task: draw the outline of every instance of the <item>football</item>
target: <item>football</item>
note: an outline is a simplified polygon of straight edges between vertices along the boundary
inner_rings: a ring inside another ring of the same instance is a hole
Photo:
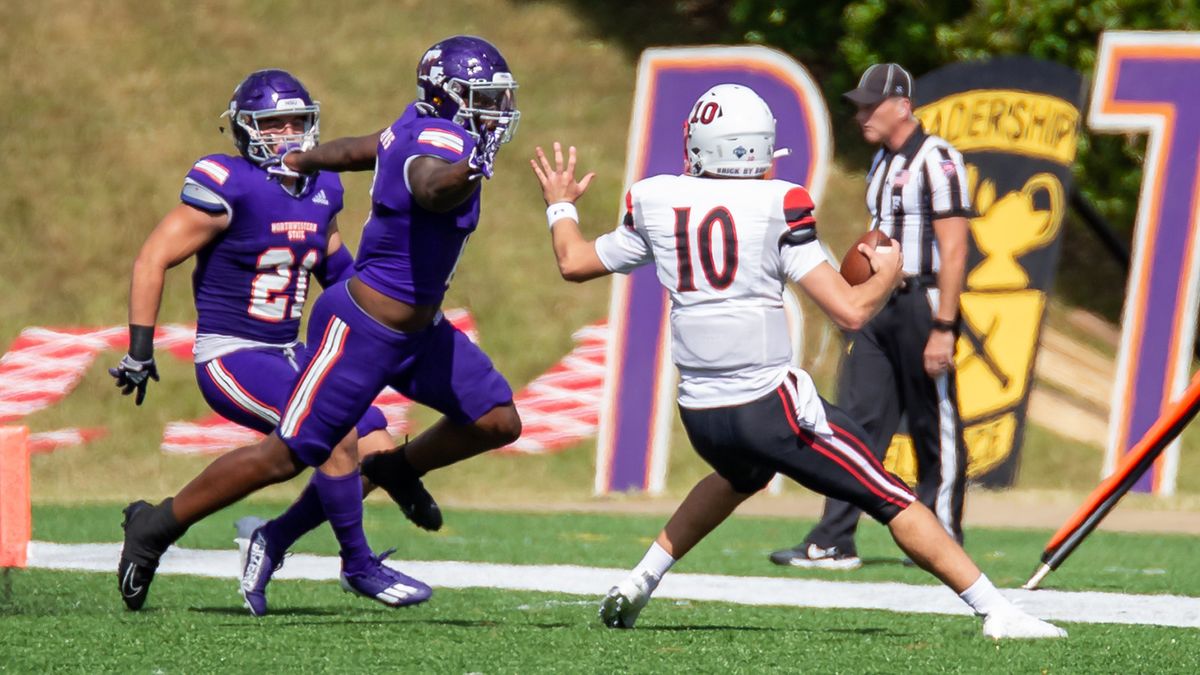
[[[885,234],[878,230],[870,230],[853,243],[841,261],[840,271],[842,275],[850,285],[858,285],[868,280],[873,274],[867,256],[858,250],[859,243],[876,248],[889,245],[890,240]]]

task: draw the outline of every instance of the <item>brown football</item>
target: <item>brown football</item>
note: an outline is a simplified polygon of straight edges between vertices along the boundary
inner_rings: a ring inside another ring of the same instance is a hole
[[[873,274],[867,256],[857,250],[860,243],[874,248],[889,245],[890,240],[885,234],[878,230],[870,230],[852,244],[842,260],[840,270],[842,275],[850,285],[858,285],[868,280]]]

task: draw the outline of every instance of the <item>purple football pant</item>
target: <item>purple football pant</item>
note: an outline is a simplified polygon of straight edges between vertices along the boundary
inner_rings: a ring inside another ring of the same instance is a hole
[[[302,371],[284,411],[278,432],[290,449],[305,463],[317,467],[327,459],[333,446],[352,428],[384,386],[391,386],[406,397],[434,409],[458,424],[471,424],[495,407],[512,402],[512,390],[485,353],[440,315],[432,325],[418,332],[404,333],[387,328],[361,310],[351,298],[344,282],[325,290],[314,305],[308,329],[309,348]]]
[[[195,366],[197,380],[204,398],[213,410],[230,421],[265,434],[276,428],[292,388],[299,376],[299,360],[304,359],[302,345],[296,348],[296,362],[282,349],[248,349],[237,351]],[[388,421],[378,408],[371,406],[354,426],[360,437],[377,430],[386,429]]]

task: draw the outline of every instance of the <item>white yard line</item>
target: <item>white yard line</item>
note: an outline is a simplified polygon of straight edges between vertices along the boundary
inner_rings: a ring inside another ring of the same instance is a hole
[[[899,612],[968,615],[970,610],[945,587],[890,583],[860,583],[817,580],[679,573],[668,575],[654,596],[661,598],[725,602],[749,605],[875,609]],[[599,597],[626,574],[628,570],[570,565],[517,565],[447,561],[391,561],[387,563],[436,587],[451,588],[477,587],[529,591],[556,592]],[[1042,618],[1071,622],[1135,624],[1200,628],[1200,598],[1165,595],[1138,595],[1096,592],[1030,591],[1005,589],[1002,593],[1027,611]],[[29,546],[29,568],[115,572],[121,544],[61,544],[33,541]],[[182,574],[233,579],[241,574],[236,550],[200,550],[172,548],[162,559],[159,574]],[[289,557],[275,579],[336,580],[340,564],[336,557],[299,554]]]

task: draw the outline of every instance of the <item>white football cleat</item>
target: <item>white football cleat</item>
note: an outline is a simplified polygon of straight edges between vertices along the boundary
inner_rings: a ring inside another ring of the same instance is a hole
[[[648,603],[657,584],[652,575],[645,573],[632,575],[610,589],[600,604],[599,615],[603,624],[610,628],[632,629],[641,611]]]
[[[984,636],[995,640],[1008,639],[1040,639],[1067,638],[1067,630],[1041,620],[1018,609],[1013,608],[993,613],[984,618],[983,631]]]

